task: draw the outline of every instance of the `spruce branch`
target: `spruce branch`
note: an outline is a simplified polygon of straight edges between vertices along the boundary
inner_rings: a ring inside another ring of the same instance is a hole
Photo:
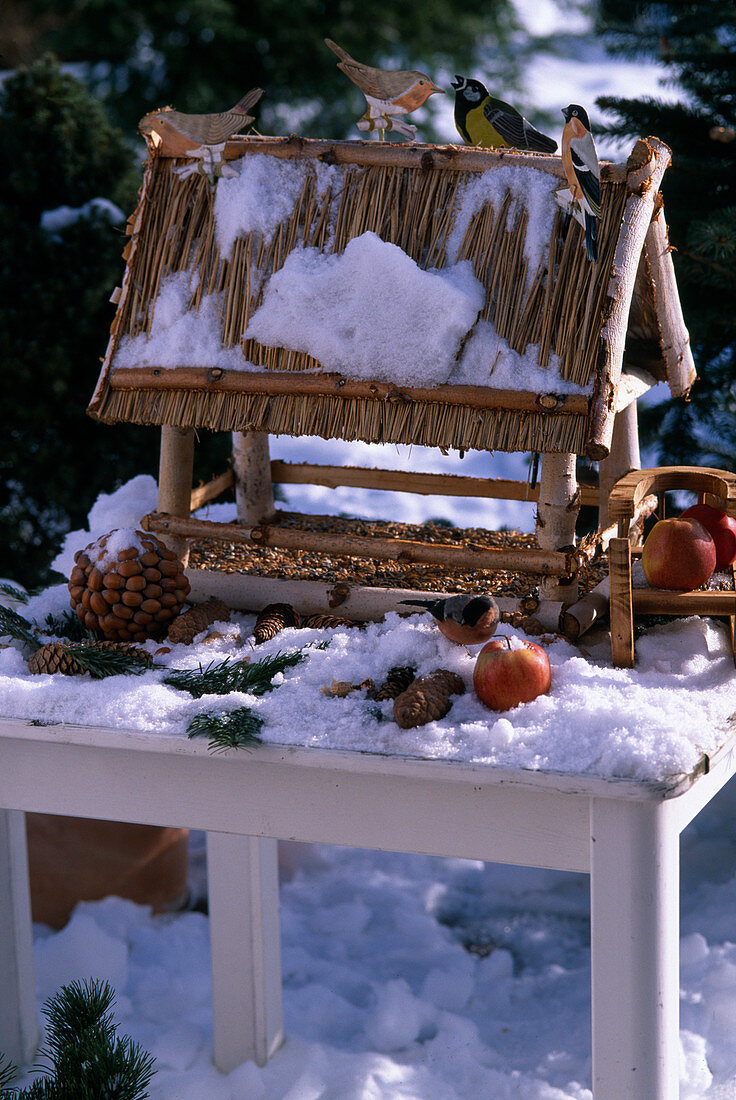
[[[230,712],[206,712],[194,717],[187,728],[188,737],[208,736],[209,740],[208,748],[213,752],[222,752],[232,748],[248,748],[261,743],[260,731],[264,723],[262,718],[246,706]]]
[[[154,1058],[126,1036],[117,1038],[115,1024],[109,1011],[114,1001],[114,992],[108,982],[91,981],[73,982],[61,988],[55,996],[46,1001],[43,1011],[48,1021],[47,1047],[41,1052],[41,1060],[49,1065],[48,1075],[37,1079],[33,1084],[21,1090],[4,1088],[13,1079],[7,1075],[13,1067],[6,1066],[0,1055],[0,1100],[98,1100],[104,1096],[107,1100],[145,1100],[154,1071]]]
[[[42,644],[36,634],[34,624],[12,608],[0,606],[0,637],[8,636],[20,641],[34,651],[38,649]]]
[[[30,597],[29,593],[22,589],[18,588],[11,583],[0,583],[0,594],[7,596],[22,604],[26,604]],[[2,1084],[2,1080],[0,1077],[0,1084]]]
[[[65,653],[81,666],[84,671],[90,674],[93,679],[101,679],[115,675],[138,675],[150,669],[153,663],[151,657],[146,651],[136,648],[115,648],[96,642],[87,644],[83,643],[71,643],[63,646]]]
[[[44,621],[43,630],[45,634],[54,637],[64,638],[70,641],[93,641],[96,637],[81,621],[76,614],[65,610],[59,617],[49,613]]]
[[[227,658],[219,663],[214,662],[204,667],[200,665],[197,670],[176,670],[163,679],[167,685],[187,692],[195,698],[210,694],[227,694],[234,691],[247,692],[259,696],[273,689],[272,679],[278,673],[301,662],[304,658],[304,650],[297,650],[290,653],[280,653],[265,657],[258,662],[248,663]]]

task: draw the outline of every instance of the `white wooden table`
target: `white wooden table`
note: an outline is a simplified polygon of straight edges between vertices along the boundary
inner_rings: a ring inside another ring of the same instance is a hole
[[[276,838],[467,858],[590,873],[591,890],[593,1087],[595,1100],[672,1100],[678,1096],[679,908],[679,833],[736,771],[733,738],[694,775],[659,784],[524,771],[516,772],[458,763],[336,751],[267,746],[212,756],[204,742],[137,732],[65,725],[37,726],[18,720],[0,719],[0,973],[6,986],[0,999],[0,1049],[20,1063],[31,1059],[38,1038],[23,812],[29,811],[194,828],[207,832],[215,1062],[225,1072],[249,1058],[263,1065],[282,1040],[281,987]]]

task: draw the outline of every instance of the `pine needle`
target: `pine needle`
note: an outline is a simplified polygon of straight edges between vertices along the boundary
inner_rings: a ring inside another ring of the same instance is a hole
[[[278,673],[301,662],[305,658],[302,649],[287,654],[281,653],[265,657],[258,662],[248,663],[227,658],[220,663],[212,663],[197,670],[176,670],[163,679],[167,685],[187,692],[195,698],[210,694],[227,694],[234,691],[246,692],[259,696],[273,689],[272,679]]]
[[[13,609],[0,606],[0,637],[8,636],[22,642],[34,651],[42,645],[34,631],[34,624]]]
[[[208,748],[213,752],[222,752],[232,748],[248,748],[261,743],[260,731],[264,723],[263,719],[252,711],[248,706],[229,712],[215,712],[205,713],[195,716],[190,723],[187,732],[190,739],[199,736],[207,736],[209,740]]]
[[[65,652],[71,657],[94,679],[102,679],[110,676],[127,674],[138,675],[152,668],[152,660],[147,652],[133,649],[128,650],[100,647],[94,644],[74,643],[64,646]]]
[[[22,589],[17,588],[11,583],[0,583],[0,594],[8,596],[13,599],[22,604],[26,604],[30,597],[29,593]],[[0,1078],[0,1084],[3,1082]]]
[[[43,629],[45,634],[54,637],[65,638],[71,641],[93,641],[96,637],[81,621],[76,614],[69,611],[65,611],[57,617],[50,613],[45,617]]]

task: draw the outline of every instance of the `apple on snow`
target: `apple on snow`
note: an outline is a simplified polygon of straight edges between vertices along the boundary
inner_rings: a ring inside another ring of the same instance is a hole
[[[535,643],[501,634],[488,642],[478,654],[473,674],[473,684],[475,692],[480,701],[493,710],[502,711],[514,708],[523,702],[529,702],[550,690],[551,674],[549,659],[544,649]]]

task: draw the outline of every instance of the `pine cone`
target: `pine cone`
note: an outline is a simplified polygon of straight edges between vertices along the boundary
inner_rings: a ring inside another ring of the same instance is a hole
[[[194,606],[179,615],[169,628],[167,639],[173,643],[190,645],[193,641],[194,637],[214,622],[230,620],[231,610],[223,601],[213,597],[207,603]]]
[[[394,699],[394,718],[401,729],[413,728],[442,718],[448,713],[451,707],[450,695],[462,693],[464,685],[461,679],[448,670],[438,669],[429,676],[415,678],[407,689]]]
[[[272,603],[263,608],[257,616],[254,630],[255,644],[262,644],[275,636],[282,630],[289,627],[298,627],[300,623],[300,615],[291,605],[283,603]]]
[[[346,618],[325,613],[315,613],[303,619],[300,625],[305,628],[328,629],[343,626],[353,627],[356,624]]]
[[[29,671],[34,674],[46,673],[51,674],[60,673],[66,675],[81,675],[88,670],[74,657],[74,650],[66,642],[54,642],[42,646],[32,654],[27,663]],[[121,651],[136,655],[148,664],[152,665],[152,658],[147,652],[139,647],[120,642],[106,641],[91,642],[85,648],[100,650],[112,650]]]
[[[82,623],[92,632],[114,641],[141,641],[148,637],[161,637],[170,621],[178,614],[190,588],[181,563],[173,552],[154,536],[134,529],[122,529],[109,532],[74,555],[75,564],[68,583],[71,606]]]
[[[384,683],[371,695],[377,702],[389,699],[394,699],[409,687],[416,675],[416,669],[412,666],[395,666],[389,669]]]

